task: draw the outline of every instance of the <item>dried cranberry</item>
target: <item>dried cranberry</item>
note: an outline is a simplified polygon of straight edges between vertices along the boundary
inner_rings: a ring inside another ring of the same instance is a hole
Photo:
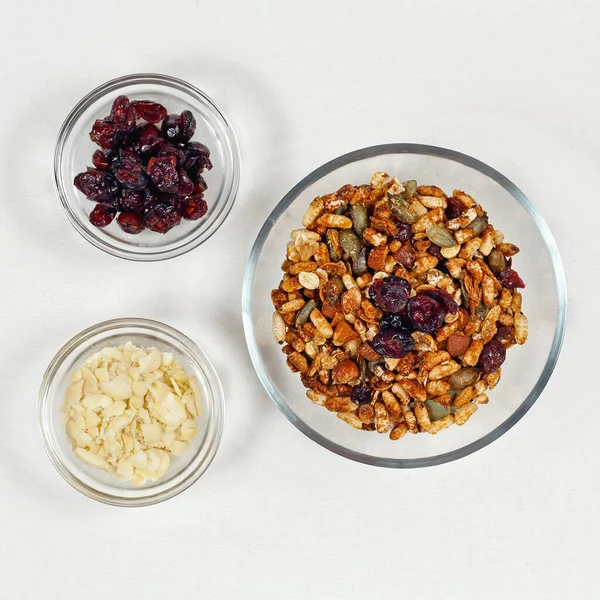
[[[141,209],[144,205],[144,196],[142,191],[124,189],[116,202],[116,207],[121,211],[136,211]]]
[[[408,269],[412,269],[414,265],[416,258],[416,254],[414,249],[410,241],[404,242],[401,248],[393,254],[393,258],[399,262],[403,266]]]
[[[351,396],[351,400],[358,405],[371,403],[372,398],[372,391],[373,391],[370,387],[363,385],[356,385],[352,387]]]
[[[180,133],[178,141],[182,143],[188,142],[193,136],[195,132],[196,128],[196,121],[191,111],[185,109],[180,116]]]
[[[195,194],[186,198],[181,201],[181,213],[184,219],[189,220],[198,220],[206,214],[208,209],[207,204],[201,194]]]
[[[113,103],[110,114],[110,120],[115,123],[124,124],[131,120],[132,115],[130,112],[130,102],[127,97],[122,95],[116,98]]]
[[[187,168],[191,166],[197,162],[200,156],[210,157],[210,152],[208,147],[201,143],[197,142],[190,142],[185,144],[184,148],[187,158],[185,167]]]
[[[179,184],[179,175],[176,168],[176,157],[154,157],[149,160],[146,170],[152,181],[159,191],[173,193],[177,191]]]
[[[487,374],[497,370],[503,363],[506,357],[506,348],[500,340],[496,339],[493,339],[484,346],[479,359],[479,366],[482,371]]]
[[[134,148],[143,156],[148,156],[161,146],[163,142],[163,138],[161,132],[155,125],[148,123],[139,129],[137,133],[137,139],[134,144]]]
[[[206,182],[202,176],[199,176],[199,181],[194,184],[194,192],[204,192],[207,188],[208,187]]]
[[[97,227],[105,227],[111,223],[115,216],[117,212],[116,208],[112,206],[107,204],[99,203],[94,208],[89,216],[89,220],[91,224]]]
[[[444,309],[441,304],[432,298],[423,294],[418,294],[408,300],[407,312],[415,329],[427,333],[434,333],[443,325],[445,316]]]
[[[154,205],[160,202],[160,197],[158,193],[154,190],[149,188],[147,188],[143,191],[144,195],[144,207],[149,207]]]
[[[171,144],[164,144],[160,149],[156,156],[175,157],[177,166],[180,167],[184,164],[186,160],[186,156],[183,150]]]
[[[145,188],[147,184],[146,176],[140,163],[137,159],[131,156],[124,155],[114,160],[112,167],[115,178],[124,188],[134,190],[141,190]]]
[[[443,308],[446,314],[456,314],[458,310],[458,306],[449,293],[444,290],[440,289],[436,289],[432,290],[427,290],[421,293],[437,301]]]
[[[404,311],[397,313],[384,313],[379,323],[380,328],[381,330],[388,329],[410,330],[407,313]]]
[[[188,196],[194,192],[194,185],[187,174],[186,170],[180,169],[179,172],[179,182],[178,195],[183,196]]]
[[[412,232],[412,228],[411,224],[403,221],[396,220],[395,223],[397,228],[397,232],[393,239],[403,243],[411,240],[413,236]]]
[[[172,142],[178,143],[181,135],[181,120],[180,115],[172,114],[169,115],[163,120],[161,128],[164,138]]]
[[[91,140],[102,148],[115,148],[120,144],[127,132],[126,126],[122,124],[113,123],[103,120],[96,120],[89,135]]]
[[[158,123],[167,117],[167,110],[161,105],[157,103],[149,101],[134,101],[132,104],[137,117],[144,120],[149,123]]]
[[[182,218],[179,208],[179,203],[177,200],[175,204],[166,203],[162,203],[154,206],[154,210],[156,211],[158,215],[165,218],[169,224],[169,228],[173,228],[181,222]]]
[[[98,202],[112,202],[119,195],[119,189],[115,180],[111,174],[106,172],[94,169],[88,169],[87,171],[79,174],[75,177],[74,182],[75,187],[83,193],[88,199]]]
[[[210,170],[214,167],[209,157],[202,154],[199,158],[197,165],[199,165],[202,171],[203,170]]]
[[[124,232],[135,235],[139,233],[145,229],[142,217],[138,213],[130,212],[121,212],[117,218],[117,222],[120,227]]]
[[[442,254],[441,253],[441,248],[437,245],[432,243],[427,250],[427,252],[435,257],[440,261],[444,260],[444,258]]]
[[[506,268],[499,273],[497,277],[504,287],[510,289],[521,288],[525,288],[525,284],[521,278],[516,271],[511,268]]]
[[[506,326],[500,326],[497,331],[495,338],[504,344],[513,344],[516,342],[515,337],[515,333],[514,328]]]
[[[376,298],[377,292],[381,287],[383,284],[383,279],[376,279],[374,280],[373,280],[369,288],[369,295],[371,302],[376,303]]]
[[[377,334],[371,342],[372,348],[383,357],[392,358],[401,358],[410,352],[414,349],[414,342],[408,330],[386,329]]]
[[[95,167],[100,170],[107,171],[111,171],[111,166],[110,162],[105,154],[102,150],[96,150],[92,156],[92,162]]]
[[[379,308],[392,313],[397,313],[406,306],[410,295],[411,287],[408,281],[400,277],[391,276],[383,279],[382,284],[378,286],[375,295],[375,303]]]
[[[447,207],[445,211],[445,216],[446,214],[447,219],[453,219],[458,217],[465,211],[463,204],[457,199],[453,197],[449,197],[447,200]]]

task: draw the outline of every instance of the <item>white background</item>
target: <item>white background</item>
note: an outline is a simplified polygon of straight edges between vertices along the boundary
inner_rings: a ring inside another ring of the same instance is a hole
[[[363,600],[372,598],[574,600],[598,598],[600,439],[597,356],[600,187],[600,11],[596,0],[331,1],[77,1],[3,2],[0,20],[0,336],[0,598],[5,599],[268,599]],[[254,374],[246,351],[240,316],[241,281],[248,253],[262,222],[285,192],[315,167],[340,154],[371,144],[402,141],[435,144],[468,153],[499,169],[527,193],[552,228],[564,260],[569,288],[569,323],[561,360],[545,392],[525,418],[501,439],[476,454],[444,466],[411,471],[384,470],[353,463],[323,450],[294,429],[270,402]],[[85,498],[65,484],[44,455],[35,422],[36,396],[42,373],[56,350],[79,330],[104,319],[133,315],[162,320],[185,332],[209,354],[222,379],[227,397],[227,421],[221,449],[207,474],[185,494],[153,508],[129,510],[107,507]],[[84,241],[65,220],[52,187],[51,164],[56,132],[69,110],[88,91],[114,76],[141,71],[163,72],[186,79],[207,92],[223,108],[238,135],[243,157],[242,183],[235,208],[222,228],[209,242],[184,257],[158,264],[133,264],[105,255]]]

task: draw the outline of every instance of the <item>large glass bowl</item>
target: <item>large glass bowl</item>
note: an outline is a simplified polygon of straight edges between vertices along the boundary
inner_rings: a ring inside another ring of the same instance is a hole
[[[47,368],[39,393],[38,422],[45,450],[54,466],[69,484],[90,498],[112,505],[128,507],[145,506],[167,500],[188,488],[205,472],[216,454],[221,438],[224,419],[224,399],[220,381],[210,361],[192,341],[181,333],[167,325],[147,319],[123,318],[97,324],[79,333],[60,349]],[[85,463],[77,458],[67,437],[61,408],[71,375],[90,356],[105,347],[121,345],[129,341],[140,347],[155,347],[162,351],[173,353],[189,375],[196,375],[202,395],[202,412],[197,418],[198,432],[191,442],[188,451],[180,456],[175,456],[162,479],[137,486]]]
[[[361,149],[335,159],[317,169],[301,181],[281,200],[262,227],[251,253],[245,276],[243,295],[243,320],[248,347],[256,371],[264,387],[277,406],[296,427],[320,445],[347,458],[374,465],[399,468],[422,467],[454,460],[482,448],[509,430],[531,407],[546,385],[557,361],[564,334],[566,311],[566,286],[561,260],[554,240],[545,222],[529,200],[511,181],[489,166],[464,154],[436,147],[412,144],[388,144]],[[513,261],[528,286],[523,292],[523,309],[529,320],[529,339],[525,345],[511,348],[503,365],[501,383],[489,393],[490,403],[482,406],[466,425],[448,428],[436,435],[408,435],[398,441],[392,441],[385,435],[353,429],[333,414],[308,400],[298,375],[289,371],[279,345],[274,341],[271,329],[273,308],[269,291],[277,287],[282,275],[281,266],[290,232],[301,226],[302,216],[313,198],[339,189],[343,184],[367,184],[375,171],[384,171],[403,180],[412,179],[448,190],[463,189],[476,198],[488,212],[492,224],[505,233],[507,241],[517,244],[522,250]]]
[[[240,155],[235,135],[222,111],[207,95],[187,82],[169,76],[156,74],[135,74],[112,80],[91,91],[72,110],[61,127],[57,141],[54,160],[54,181],[61,205],[69,221],[84,238],[95,246],[117,257],[140,261],[155,261],[178,256],[198,246],[216,232],[231,210],[237,193],[240,173]],[[209,147],[213,169],[204,173],[208,188],[205,193],[209,212],[198,221],[183,221],[164,235],[148,230],[136,235],[125,234],[115,221],[105,228],[96,228],[89,223],[88,217],[95,203],[87,199],[73,185],[74,177],[91,165],[92,154],[98,147],[89,139],[89,133],[95,120],[108,115],[115,97],[125,95],[132,100],[151,100],[163,104],[170,113],[179,113],[187,109],[195,115],[197,126],[193,141],[200,141]]]

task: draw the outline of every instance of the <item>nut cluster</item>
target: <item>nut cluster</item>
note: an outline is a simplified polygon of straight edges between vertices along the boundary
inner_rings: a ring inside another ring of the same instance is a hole
[[[409,433],[427,432],[433,434],[453,424],[463,425],[488,398],[486,392],[498,384],[507,347],[527,340],[527,319],[521,310],[523,281],[512,267],[512,258],[520,249],[504,241],[504,235],[489,223],[486,212],[470,195],[456,189],[449,197],[438,187],[399,180],[381,172],[374,174],[369,185],[346,185],[334,193],[313,199],[303,219],[303,228],[292,231],[279,287],[272,291],[274,337],[281,345],[291,371],[299,373],[310,400],[327,408],[355,428],[386,433],[394,441]]]

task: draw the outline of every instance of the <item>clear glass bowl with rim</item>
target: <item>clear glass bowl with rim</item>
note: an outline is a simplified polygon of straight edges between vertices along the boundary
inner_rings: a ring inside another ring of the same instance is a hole
[[[110,505],[129,507],[147,506],[169,499],[185,490],[201,477],[212,462],[220,442],[224,419],[224,400],[222,387],[216,371],[206,356],[190,339],[172,327],[156,321],[134,318],[122,318],[97,324],[76,335],[59,350],[47,368],[40,388],[38,406],[38,423],[45,450],[53,465],[69,484],[88,497]],[[172,352],[188,374],[197,376],[202,396],[202,412],[197,419],[198,433],[190,443],[190,449],[182,455],[174,457],[163,478],[140,486],[133,485],[99,469],[88,465],[77,458],[67,437],[61,408],[71,375],[87,358],[104,347],[124,344],[129,341],[141,347],[157,347],[160,351]]]
[[[84,238],[98,248],[120,258],[141,261],[155,261],[175,257],[191,250],[206,241],[223,223],[233,206],[238,189],[240,173],[240,158],[238,144],[231,126],[221,110],[205,93],[183,80],[160,74],[133,74],[109,81],[90,92],[71,111],[60,129],[54,154],[54,181],[60,203],[69,221]],[[213,169],[204,173],[208,188],[205,193],[208,209],[207,215],[196,221],[183,221],[164,235],[148,230],[134,236],[123,232],[115,221],[105,228],[93,227],[87,218],[95,205],[74,187],[73,182],[76,175],[91,166],[92,153],[99,148],[88,137],[95,119],[101,119],[109,114],[114,98],[124,94],[132,100],[150,100],[163,104],[169,113],[179,113],[187,109],[195,115],[197,126],[193,141],[200,141],[210,148]]]
[[[286,194],[265,222],[252,249],[245,275],[243,294],[243,322],[250,355],[259,378],[275,404],[298,429],[320,445],[342,456],[371,465],[398,468],[420,467],[439,464],[460,458],[484,447],[508,431],[531,407],[547,384],[558,358],[564,334],[566,315],[566,287],[563,269],[556,244],[544,220],[523,192],[496,170],[474,158],[448,149],[416,144],[389,144],[364,148],[339,157],[313,171]],[[349,183],[356,185],[368,183],[373,173],[383,171],[402,180],[412,179],[447,190],[462,189],[477,199],[488,213],[490,223],[505,233],[506,239],[520,247],[521,251],[514,259],[514,265],[527,284],[523,294],[523,311],[529,318],[529,339],[525,345],[512,347],[502,368],[502,377],[497,387],[489,392],[490,403],[482,406],[463,427],[453,426],[434,436],[425,434],[404,436],[400,441],[391,441],[388,436],[354,429],[323,408],[310,402],[298,375],[290,372],[280,347],[273,338],[271,327],[273,308],[269,292],[278,286],[282,275],[281,266],[291,231],[302,226],[302,217],[312,199],[334,191]]]

